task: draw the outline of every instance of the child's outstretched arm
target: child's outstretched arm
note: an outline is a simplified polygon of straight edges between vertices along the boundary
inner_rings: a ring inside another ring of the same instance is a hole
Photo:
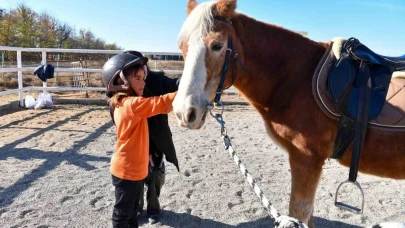
[[[131,108],[135,116],[146,118],[160,114],[166,114],[172,111],[173,107],[172,108],[172,103],[174,99],[177,92],[172,92],[174,93],[170,93],[160,96],[156,96],[147,98],[141,97],[134,97],[130,98],[130,102]]]

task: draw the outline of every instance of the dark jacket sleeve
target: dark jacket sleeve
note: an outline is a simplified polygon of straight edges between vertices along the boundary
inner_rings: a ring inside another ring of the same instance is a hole
[[[179,78],[170,78],[165,75],[162,78],[162,86],[165,94],[166,93],[171,93],[177,91],[178,89],[179,84],[180,80]]]
[[[162,158],[163,154],[164,154],[167,161],[175,165],[179,172],[179,166],[177,158],[176,151],[172,138],[172,134],[169,126],[167,114],[160,114],[155,116],[147,118],[149,130],[150,148],[150,154],[155,154],[157,158]],[[178,89],[178,79],[172,79],[166,76],[163,71],[149,71],[146,80],[146,84],[144,94],[145,97],[158,96],[177,91]]]

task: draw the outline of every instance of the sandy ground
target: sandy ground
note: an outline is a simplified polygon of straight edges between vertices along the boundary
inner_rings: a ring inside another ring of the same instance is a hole
[[[25,110],[9,113],[4,112],[0,114],[0,227],[111,227],[110,218],[114,199],[109,168],[109,163],[115,142],[114,127],[111,121],[106,107],[70,105],[58,105],[52,110]],[[145,213],[140,216],[141,227],[217,227],[221,228],[236,227],[271,227],[273,222],[221,143],[219,126],[213,118],[209,117],[204,127],[198,131],[191,131],[178,127],[171,112],[170,121],[180,164],[180,173],[170,163],[167,167],[166,183],[161,196],[162,216],[160,223],[156,225],[149,225]],[[229,106],[223,115],[235,150],[266,196],[282,214],[287,214],[290,188],[290,175],[287,153],[278,148],[269,138],[265,132],[262,121],[258,114],[248,106]],[[405,181],[386,179],[360,174],[358,180],[363,186],[365,197],[365,211],[363,215],[356,215],[340,210],[333,205],[336,188],[340,182],[347,178],[348,170],[332,160],[326,162],[322,179],[318,188],[314,215],[317,227],[343,228],[364,227],[378,222],[389,221],[405,221]]]

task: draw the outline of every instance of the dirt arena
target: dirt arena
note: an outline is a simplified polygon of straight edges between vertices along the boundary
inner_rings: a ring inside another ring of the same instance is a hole
[[[15,112],[0,112],[0,227],[111,227],[110,220],[114,198],[109,169],[110,157],[114,150],[115,138],[115,128],[110,119],[107,107],[100,106],[66,105],[55,105],[54,110],[31,110],[21,109]],[[140,227],[217,227],[221,228],[236,227],[271,227],[273,222],[227,152],[222,145],[219,126],[213,118],[208,117],[205,125],[200,131],[192,131],[178,127],[172,112],[169,117],[180,166],[179,173],[172,164],[167,165],[166,183],[161,196],[162,216],[160,223],[156,225],[149,225],[145,214],[140,215]],[[287,214],[290,188],[290,175],[287,153],[276,146],[266,134],[261,117],[249,106],[226,106],[224,119],[235,150],[266,196],[282,214]],[[383,221],[405,222],[405,182],[359,174],[358,180],[362,185],[365,196],[365,210],[363,215],[356,215],[340,210],[334,206],[335,191],[340,182],[346,179],[349,169],[338,165],[336,161],[332,160],[326,162],[321,182],[318,188],[314,212],[316,227],[339,228],[365,227]]]

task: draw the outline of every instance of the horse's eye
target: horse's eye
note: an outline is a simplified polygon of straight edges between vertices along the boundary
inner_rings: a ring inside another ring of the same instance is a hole
[[[214,51],[218,51],[222,49],[223,45],[222,43],[217,42],[213,42],[211,45],[211,49]]]

